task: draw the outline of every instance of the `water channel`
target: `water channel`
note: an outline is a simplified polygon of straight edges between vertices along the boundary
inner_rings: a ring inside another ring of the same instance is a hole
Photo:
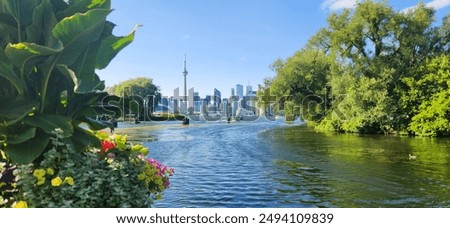
[[[298,123],[286,124],[282,121],[272,121],[262,120],[251,122],[193,122],[188,126],[183,126],[178,122],[143,123],[139,125],[120,124],[118,132],[128,134],[130,139],[141,142],[150,149],[150,156],[174,168],[176,173],[171,180],[171,187],[165,191],[163,199],[155,202],[153,207],[297,207],[450,207],[450,140],[389,136],[366,136],[332,133],[319,133]],[[409,154],[417,157],[411,160]]]

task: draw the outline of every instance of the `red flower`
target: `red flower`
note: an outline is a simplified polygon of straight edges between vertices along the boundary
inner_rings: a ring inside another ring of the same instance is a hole
[[[116,145],[112,142],[106,140],[102,140],[104,141],[101,141],[101,145],[102,147],[101,151],[102,153],[106,152],[111,149],[115,148]]]

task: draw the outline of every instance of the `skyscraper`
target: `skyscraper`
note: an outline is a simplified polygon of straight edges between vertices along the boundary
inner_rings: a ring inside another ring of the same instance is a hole
[[[249,84],[246,88],[246,96],[248,96],[252,94],[252,86],[250,85]]]
[[[217,107],[215,108],[219,108],[221,103],[221,92],[217,89],[215,87],[214,92],[214,105]]]
[[[243,85],[239,84],[236,85],[236,92],[238,97],[239,95],[239,98],[243,98],[244,95],[243,90]]]
[[[201,106],[201,100],[198,92],[194,92],[194,96],[193,100],[194,104],[194,112],[198,113],[202,110],[200,108]]]
[[[235,89],[233,88],[231,88],[231,96],[235,96]]]

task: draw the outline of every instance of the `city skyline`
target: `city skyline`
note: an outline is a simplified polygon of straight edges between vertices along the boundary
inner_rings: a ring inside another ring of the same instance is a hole
[[[205,92],[204,97],[211,96],[219,97],[220,98],[225,97],[229,97],[227,98],[234,96],[234,91],[236,91],[237,95],[241,98],[251,95],[256,95],[251,93],[254,92],[258,92],[253,90],[253,87],[249,81],[247,86],[244,94],[244,86],[241,84],[236,84],[234,88],[233,86],[231,89],[231,93],[230,94],[226,96],[222,96],[222,93],[220,89],[214,88],[212,93]],[[188,72],[187,69],[188,68],[187,63],[187,57],[186,52],[184,56],[183,66],[183,70],[182,74],[184,79],[184,86],[182,91],[183,95],[181,96],[185,97],[192,96],[196,96],[196,95],[201,97],[201,93],[195,90],[195,86],[190,87],[189,92],[193,94],[188,94],[187,79]],[[178,97],[180,87],[178,87],[173,89],[173,94],[166,94],[162,93],[160,94],[164,97]],[[256,86],[259,87],[260,83]],[[192,90],[193,92],[190,91]]]

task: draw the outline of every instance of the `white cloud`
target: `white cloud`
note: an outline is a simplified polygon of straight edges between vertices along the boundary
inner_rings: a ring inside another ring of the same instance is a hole
[[[437,10],[450,6],[450,0],[434,0],[428,3],[426,3],[427,6],[435,9],[436,10]]]
[[[356,6],[357,2],[357,0],[326,0],[321,4],[321,8],[324,9],[328,9],[332,11],[341,10],[339,9],[353,8]]]
[[[183,39],[189,39],[190,37],[191,36],[187,34],[183,36]]]
[[[425,4],[427,7],[434,8],[436,10],[437,10],[450,6],[450,0],[432,0],[432,1]],[[412,6],[407,8],[406,8],[402,10],[402,12],[406,12],[410,10],[414,10],[416,7],[417,6]]]

